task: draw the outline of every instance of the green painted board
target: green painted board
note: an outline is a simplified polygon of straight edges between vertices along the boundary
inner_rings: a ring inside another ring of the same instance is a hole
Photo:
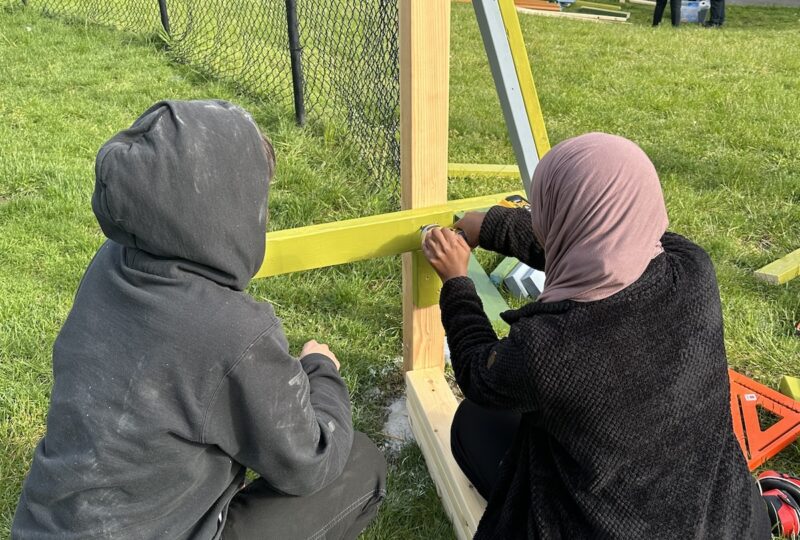
[[[497,289],[491,281],[473,253],[469,258],[468,274],[474,283],[479,296],[483,304],[484,310],[489,320],[495,323],[500,323],[505,324],[499,314],[510,309],[510,308],[502,297]]]
[[[796,401],[800,401],[800,378],[788,376],[783,376],[781,380],[779,389],[781,393],[795,400]]]
[[[773,284],[782,284],[794,278],[800,276],[800,249],[799,249],[767,265],[755,272],[756,277]]]
[[[519,262],[515,257],[505,257],[491,273],[489,277],[493,284],[498,287],[502,285],[505,278],[514,268]]]

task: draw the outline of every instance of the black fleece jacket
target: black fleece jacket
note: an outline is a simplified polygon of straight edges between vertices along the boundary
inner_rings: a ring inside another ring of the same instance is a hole
[[[476,534],[476,539],[600,539],[608,538],[681,539],[700,538],[737,540],[770,538],[767,514],[733,433],[719,294],[711,261],[702,249],[679,235],[668,233],[661,238],[665,252],[654,259],[638,281],[610,298],[592,302],[533,303],[502,315],[511,326],[508,338],[498,340],[468,277],[446,281],[441,294],[442,315],[457,380],[466,397],[483,406],[522,412],[522,422],[512,447],[502,463],[497,484]],[[544,269],[544,255],[533,234],[528,211],[495,207],[487,213],[480,234],[480,246],[519,259],[536,268]]]
[[[71,311],[55,343],[53,355],[54,384],[45,435],[37,447],[13,522],[13,539],[72,539],[219,538],[226,510],[248,467],[263,477],[276,491],[291,495],[311,494],[340,475],[350,452],[353,437],[348,391],[330,359],[316,354],[298,361],[290,355],[281,325],[269,304],[257,302],[243,291],[264,257],[268,186],[274,165],[249,114],[226,102],[159,102],[106,144],[98,154],[93,208],[108,240],[99,250],[84,275]]]

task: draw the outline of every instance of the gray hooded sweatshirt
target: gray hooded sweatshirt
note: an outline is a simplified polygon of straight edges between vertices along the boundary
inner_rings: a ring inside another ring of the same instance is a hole
[[[119,133],[101,148],[96,161],[96,188],[91,205],[107,238],[84,275],[72,309],[53,347],[54,380],[46,434],[37,447],[12,525],[13,539],[219,538],[227,508],[249,468],[263,477],[278,492],[289,495],[309,494],[331,483],[342,472],[351,448],[353,434],[348,391],[330,359],[316,354],[297,360],[290,355],[281,325],[269,304],[257,302],[243,291],[264,257],[268,186],[275,166],[250,115],[237,107],[222,101],[162,102],[151,107],[128,129]]]

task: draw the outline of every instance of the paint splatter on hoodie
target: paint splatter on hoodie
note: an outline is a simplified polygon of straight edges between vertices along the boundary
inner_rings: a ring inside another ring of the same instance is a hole
[[[285,495],[304,495],[320,489],[340,475],[349,454],[353,435],[348,391],[332,362],[322,355],[292,358],[280,323],[269,304],[258,302],[243,291],[264,259],[268,187],[275,166],[252,119],[244,110],[223,101],[166,101],[155,104],[128,129],[117,134],[98,152],[93,210],[107,238],[84,275],[70,313],[53,347],[54,380],[46,434],[38,445],[13,522],[12,537],[21,539],[154,538],[218,538],[228,505],[249,467]]]

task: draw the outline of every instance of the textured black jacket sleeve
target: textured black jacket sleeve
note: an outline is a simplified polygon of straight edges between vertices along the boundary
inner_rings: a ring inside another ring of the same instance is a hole
[[[289,354],[285,337],[279,326],[264,334],[244,352],[240,360],[226,376],[217,390],[207,415],[203,435],[205,444],[215,444],[241,464],[255,471],[275,489],[288,495],[306,495],[323,488],[339,476],[348,458],[352,446],[353,434],[350,403],[347,388],[331,360],[320,354],[310,355],[299,361]]]
[[[442,319],[451,353],[451,359],[458,384],[466,397],[478,404],[493,408],[512,409],[529,413],[536,408],[525,374],[528,370],[526,356],[513,325],[509,337],[499,341],[483,309],[482,303],[471,280],[465,276],[447,280],[442,289],[440,300]]]
[[[530,267],[540,270],[544,270],[545,260],[543,250],[535,238],[533,232],[530,212],[524,209],[495,206],[488,211],[484,219],[479,236],[479,244],[482,248],[508,256],[515,257]]]

